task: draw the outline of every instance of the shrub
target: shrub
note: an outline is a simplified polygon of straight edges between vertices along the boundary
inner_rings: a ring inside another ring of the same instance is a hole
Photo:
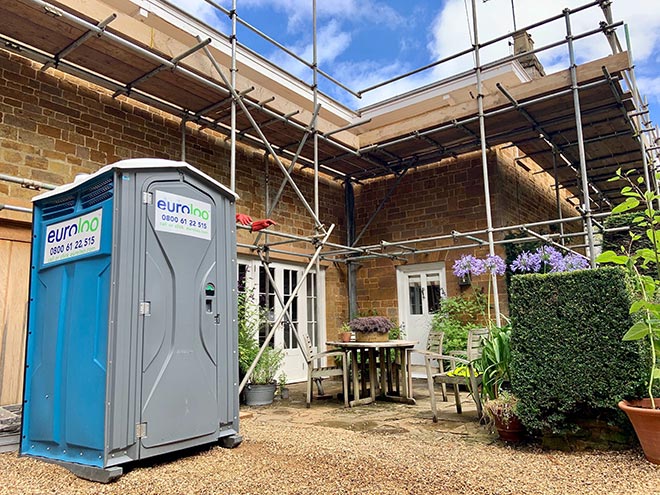
[[[513,329],[511,339],[511,379],[513,392],[519,397],[518,413],[526,427],[537,432],[561,434],[576,431],[578,419],[596,418],[623,424],[623,418],[618,411],[617,402],[624,398],[638,396],[644,391],[645,369],[645,352],[638,342],[623,342],[621,338],[632,324],[629,312],[631,293],[624,271],[618,268],[603,268],[568,273],[517,275],[513,277],[511,287],[511,312]]]
[[[482,293],[475,291],[471,296],[465,297],[458,296],[442,299],[439,310],[434,314],[431,325],[433,331],[440,331],[444,332],[443,351],[446,355],[449,351],[458,350],[465,350],[467,343],[467,334],[470,329],[484,326],[486,307],[485,297]]]
[[[393,322],[387,318],[382,316],[365,316],[352,319],[348,324],[352,331],[357,332],[372,333],[370,332],[387,333],[395,327]]]

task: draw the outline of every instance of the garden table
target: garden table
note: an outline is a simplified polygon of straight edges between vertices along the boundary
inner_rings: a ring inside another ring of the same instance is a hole
[[[405,340],[390,340],[381,342],[364,342],[352,341],[348,342],[334,341],[325,342],[327,345],[339,348],[347,355],[351,354],[351,369],[354,397],[349,403],[350,407],[375,402],[377,397],[376,390],[380,386],[380,394],[379,399],[410,404],[416,404],[409,386],[407,359],[408,354],[406,351],[413,348],[418,342]],[[358,362],[364,363],[366,358],[369,368],[368,373],[359,373]],[[361,397],[360,392],[366,393],[368,383],[370,392],[369,397]],[[377,353],[379,357],[380,378],[379,382],[376,358]],[[393,353],[393,359],[390,359],[390,353]]]

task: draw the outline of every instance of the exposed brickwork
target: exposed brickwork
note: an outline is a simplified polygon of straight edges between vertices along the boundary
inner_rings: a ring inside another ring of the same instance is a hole
[[[459,158],[446,160],[438,166],[411,171],[404,177],[390,200],[377,217],[360,242],[366,245],[377,244],[382,240],[398,241],[446,235],[455,230],[464,233],[487,228],[483,182],[482,162],[480,152]],[[552,178],[532,174],[539,169],[535,166],[528,171],[516,165],[509,151],[499,150],[488,155],[493,227],[498,227],[557,218]],[[395,267],[403,262],[380,258],[362,261],[358,277],[358,304],[361,311],[375,310],[379,313],[394,318],[398,316]],[[377,179],[356,190],[356,223],[358,232],[366,223],[394,182],[394,179]],[[449,250],[408,256],[407,264],[444,262],[447,270],[448,295],[456,295],[468,289],[460,288],[451,271],[454,261],[464,253],[481,257],[488,254],[488,247],[474,247],[458,250]],[[458,244],[450,240],[429,241],[414,247],[421,250]],[[498,282],[501,310],[507,313],[507,306],[504,280]],[[487,287],[487,278],[483,276],[474,280],[474,286]],[[563,216],[576,216],[566,205]],[[504,248],[496,246],[496,252],[504,258]],[[504,234],[495,234],[495,239],[501,239]],[[478,235],[483,239],[487,239],[486,235]]]
[[[111,92],[51,69],[44,73],[39,71],[40,66],[16,55],[0,50],[0,173],[55,184],[69,183],[78,173],[92,173],[104,165],[128,158],[153,157],[181,160],[181,133],[179,120],[158,110],[121,97],[113,99]],[[272,160],[265,160],[263,152],[239,145],[237,155],[237,211],[259,218],[265,215],[265,197],[274,198],[284,175]],[[230,168],[230,149],[226,137],[208,130],[199,131],[197,127],[189,123],[186,141],[186,161],[225,184],[229,184]],[[272,216],[281,226],[282,231],[307,236],[313,234],[314,221],[288,185]],[[320,217],[327,227],[333,223],[337,226],[330,240],[343,243],[345,237],[343,219],[343,191],[341,185],[321,178],[319,195]],[[326,273],[326,312],[329,336],[334,335],[335,322],[343,320],[347,311],[345,284],[340,281],[344,276],[335,265],[328,265]],[[12,183],[0,182],[0,203],[28,206],[35,192]],[[307,171],[299,170],[295,172],[296,183],[313,208],[313,176]],[[314,249],[309,243],[297,243],[282,247],[308,253]],[[251,244],[255,235],[243,230],[238,232],[239,242]],[[284,258],[303,264],[307,262],[307,258],[290,256]],[[270,253],[273,259],[282,258],[278,253]]]
[[[69,182],[77,173],[91,173],[106,164],[127,158],[154,157],[181,160],[181,133],[179,119],[121,96],[113,100],[110,92],[52,69],[40,73],[38,64],[0,50],[0,173],[57,184]],[[375,244],[382,240],[399,241],[486,228],[481,156],[474,154],[411,171],[404,178],[395,192],[359,244]],[[557,217],[551,178],[535,175],[514,164],[515,149],[489,153],[494,227]],[[237,210],[259,219],[265,215],[266,196],[272,200],[282,182],[283,174],[272,158],[266,159],[263,151],[239,145],[237,159]],[[403,262],[378,259],[363,261],[359,272],[358,296],[361,310],[373,309],[390,317],[397,318],[397,303],[395,265]],[[225,136],[187,124],[186,160],[223,183],[229,183],[229,145]],[[326,274],[326,316],[328,336],[333,337],[348,313],[345,265],[329,265]],[[345,240],[343,192],[340,184],[321,177],[319,194],[320,218],[324,223],[337,225],[330,241],[343,244]],[[283,231],[310,236],[314,226],[309,214],[289,185],[272,215]],[[372,180],[356,188],[356,222],[358,233],[394,182],[393,178]],[[410,256],[407,263],[424,263],[444,261],[448,269],[459,255],[468,251],[480,256],[488,253],[484,247],[465,251],[451,250]],[[0,202],[28,206],[34,192],[14,184],[0,182]],[[313,178],[310,170],[295,171],[296,182],[309,204],[313,206]],[[308,243],[293,243],[280,248],[308,253],[313,249]],[[460,290],[454,277],[448,272],[449,294],[456,294]],[[241,229],[239,243],[250,244],[255,236]],[[273,252],[272,257],[305,262],[305,258],[286,256]],[[430,248],[442,243],[429,242],[417,248]],[[575,216],[567,208],[564,216]],[[452,245],[451,239],[441,245]],[[482,286],[486,280],[476,280]]]

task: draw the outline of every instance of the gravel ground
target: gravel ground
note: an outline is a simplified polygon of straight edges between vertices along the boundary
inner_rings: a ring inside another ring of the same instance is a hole
[[[460,417],[454,413],[451,405],[445,405],[440,423],[432,424],[427,401],[421,400],[418,406],[379,404],[345,410],[333,402],[315,402],[311,409],[304,408],[301,394],[294,393],[291,400],[263,408],[242,408],[241,432],[244,436],[243,445],[230,451],[216,447],[200,450],[150,465],[136,466],[112,484],[100,485],[79,479],[61,467],[12,454],[0,454],[0,494],[334,494],[458,494],[660,494],[660,467],[646,462],[640,451],[569,453],[543,451],[534,446],[507,447],[476,424],[474,412],[468,411]]]

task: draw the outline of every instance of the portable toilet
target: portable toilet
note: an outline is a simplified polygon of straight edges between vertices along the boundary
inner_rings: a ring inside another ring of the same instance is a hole
[[[185,163],[158,159],[124,160],[34,198],[32,256],[21,453],[60,463],[81,477],[106,482],[120,475],[124,463],[212,442],[229,447],[239,445],[238,403],[235,194],[207,175]]]

